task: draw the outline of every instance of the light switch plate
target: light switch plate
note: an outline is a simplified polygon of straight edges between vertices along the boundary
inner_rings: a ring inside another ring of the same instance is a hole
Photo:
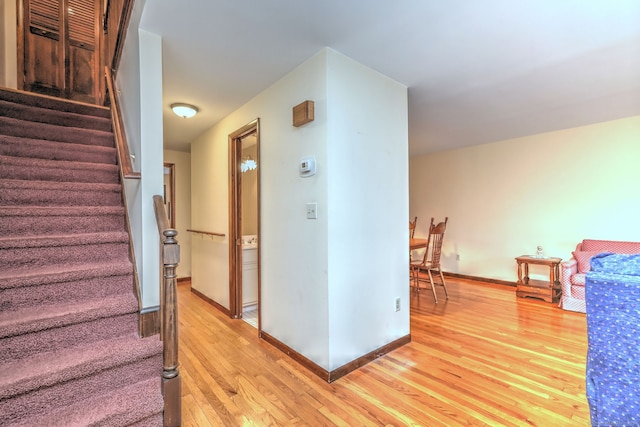
[[[306,218],[309,219],[317,219],[317,203],[313,202],[315,203],[307,203],[306,208]]]

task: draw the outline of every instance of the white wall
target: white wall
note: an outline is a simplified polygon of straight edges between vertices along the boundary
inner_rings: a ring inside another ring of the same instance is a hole
[[[143,309],[159,306],[159,262],[158,235],[152,199],[153,195],[162,193],[163,178],[162,129],[162,49],[160,36],[137,29],[144,9],[145,1],[135,1],[118,72],[116,78],[116,86],[119,91],[125,130],[131,154],[135,155],[134,168],[141,172],[141,180],[126,180],[127,203],[136,259],[136,265],[141,288]]]
[[[241,124],[226,132],[227,126],[218,126],[211,128],[191,143],[191,225],[193,229],[223,234],[227,237],[212,237],[194,234],[191,239],[192,247],[191,274],[192,280],[192,287],[225,307],[229,308],[229,287],[228,198],[228,134],[241,126]]]
[[[455,150],[410,158],[410,217],[418,216],[417,236],[425,236],[430,217],[440,220],[448,215],[449,221],[443,247],[443,270],[468,275],[511,281],[517,280],[515,256],[534,253],[537,245],[543,246],[545,255],[569,259],[576,244],[584,238],[640,241],[640,228],[638,224],[640,171],[637,165],[640,154],[640,116]],[[549,272],[542,267],[531,272],[543,279]],[[460,254],[460,261],[456,261],[455,254]]]
[[[119,97],[121,112],[124,123],[124,129],[132,159],[133,168],[140,172],[139,159],[141,135],[140,126],[141,119],[140,106],[140,55],[139,38],[137,29],[143,11],[144,1],[134,3],[127,32],[127,36],[123,47],[118,71],[115,77],[115,89]],[[143,271],[141,261],[143,256],[142,251],[142,213],[141,180],[126,179],[124,183],[131,233],[136,261],[136,267],[141,287],[142,283],[141,275]]]
[[[2,0],[0,7],[0,41],[0,86],[17,89],[17,39],[16,0]]]
[[[139,265],[142,264],[142,272],[138,270],[141,283],[143,306],[146,307],[159,305],[160,273],[159,237],[153,202],[153,195],[163,195],[163,120],[162,111],[163,107],[162,94],[162,41],[160,36],[143,30],[139,30],[140,48],[140,75],[145,77],[140,79],[141,137],[140,169],[142,178],[141,185],[142,243],[142,259],[137,259]]]
[[[316,55],[192,142],[192,226],[197,229],[228,232],[228,135],[252,120],[260,117],[261,241],[262,328],[266,332],[327,370],[331,370],[409,333],[408,290],[408,240],[405,223],[408,213],[406,88],[328,49]],[[228,239],[198,241],[194,238],[192,250],[192,286],[228,308]],[[315,121],[298,128],[292,126],[292,107],[305,100],[315,101]],[[307,178],[298,176],[299,159],[310,154],[316,157],[317,175]],[[364,152],[375,167],[361,169],[359,178],[354,175],[353,157]],[[355,206],[365,198],[379,206],[384,202],[396,204],[382,211],[376,209],[362,216],[366,209]],[[308,202],[318,203],[318,220],[306,220],[305,209]],[[400,314],[393,312],[393,299],[399,295],[405,303]],[[365,246],[364,261],[358,264],[355,250]],[[375,277],[366,270],[377,264],[386,264],[374,270],[379,274]],[[353,236],[366,236],[366,240],[354,246]],[[384,233],[371,233],[379,227],[388,228]],[[338,112],[329,113],[330,106]]]
[[[191,276],[191,233],[185,231],[191,227],[191,155],[188,153],[170,150],[164,150],[164,162],[175,164],[175,200],[176,204],[175,209],[176,221],[175,225],[178,232],[178,240],[180,247],[180,263],[177,269],[177,274],[178,278],[185,278]]]
[[[322,166],[315,178],[299,179],[297,168],[299,159],[304,155],[315,154],[320,165],[324,164],[324,155],[326,136],[326,79],[325,54],[320,54],[304,64],[195,140],[191,145],[192,161],[192,228],[228,234],[228,135],[254,119],[260,118],[260,163],[258,167],[261,183],[261,239],[259,243],[262,259],[262,325],[264,330],[314,360],[328,361],[327,332],[326,215],[311,223],[304,219],[305,203],[311,199],[326,207],[326,185]],[[192,243],[192,286],[225,307],[229,307],[229,272],[228,239],[199,239],[194,237]],[[316,100],[316,120],[300,129],[291,125],[291,108],[306,99]],[[313,337],[309,335],[308,330],[314,330]]]
[[[326,143],[328,152],[326,164],[328,183],[328,243],[330,335],[331,370],[409,333],[409,311],[408,234],[406,228],[408,213],[408,120],[406,87],[330,49],[328,53],[328,134]],[[395,312],[395,297],[400,297],[403,310]]]
[[[327,179],[328,175],[327,153],[327,51],[321,51],[267,90],[259,97],[262,135],[266,137],[261,139],[261,242],[261,302],[263,330],[324,368],[328,369],[330,362],[329,346],[328,251]],[[314,100],[315,120],[301,127],[292,127],[292,108],[305,100]],[[298,166],[301,158],[312,155],[316,157],[317,171],[315,176],[304,178],[299,177]],[[318,207],[318,220],[306,220],[306,206],[307,202],[316,202]]]

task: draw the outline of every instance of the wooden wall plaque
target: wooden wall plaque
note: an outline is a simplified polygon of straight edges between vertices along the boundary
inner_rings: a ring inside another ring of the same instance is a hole
[[[314,101],[307,100],[293,107],[293,126],[298,127],[310,122],[314,120]]]

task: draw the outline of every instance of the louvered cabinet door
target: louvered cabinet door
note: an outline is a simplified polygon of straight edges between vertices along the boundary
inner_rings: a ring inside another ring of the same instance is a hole
[[[64,61],[63,25],[62,9],[59,0],[38,0],[36,1],[25,1],[24,10],[26,22],[25,28],[24,55],[24,89],[34,92],[60,97],[64,96],[65,84]]]
[[[99,70],[97,34],[96,30],[99,26],[99,1],[75,0],[68,0],[68,13],[67,19],[68,25],[68,90],[69,98],[80,101],[95,103],[98,97]]]
[[[98,103],[100,90],[99,70],[100,0],[23,0],[24,20],[24,89],[35,92],[92,103]]]

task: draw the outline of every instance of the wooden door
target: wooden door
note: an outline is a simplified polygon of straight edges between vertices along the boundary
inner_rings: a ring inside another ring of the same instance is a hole
[[[100,0],[23,0],[21,26],[21,33],[18,54],[19,70],[22,74],[23,90],[92,103],[102,103],[100,73]]]

